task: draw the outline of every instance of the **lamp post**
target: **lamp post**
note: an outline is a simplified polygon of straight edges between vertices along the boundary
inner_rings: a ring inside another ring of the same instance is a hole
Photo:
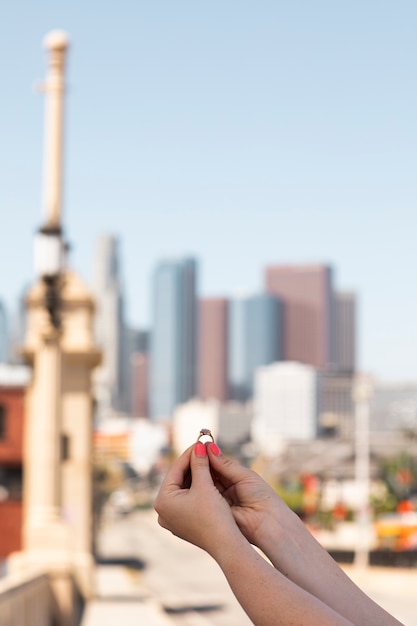
[[[65,265],[65,246],[62,233],[61,216],[63,109],[65,55],[68,45],[67,35],[59,31],[52,31],[43,41],[48,53],[48,73],[43,89],[46,96],[43,201],[44,223],[35,236],[34,257],[35,272],[39,281],[37,348],[34,354],[34,367],[36,379],[32,394],[32,414],[28,421],[28,440],[38,442],[38,447],[31,445],[28,461],[30,473],[26,480],[27,486],[25,545],[28,550],[47,549],[62,545],[63,532],[61,514],[61,410],[61,293]]]
[[[357,539],[355,548],[354,563],[356,567],[363,569],[367,567],[369,562],[369,543],[370,527],[369,494],[370,490],[369,433],[369,424],[370,402],[372,394],[372,386],[370,380],[366,378],[360,378],[355,382],[353,392],[355,404],[355,478],[358,498],[356,514]]]
[[[60,325],[59,308],[59,289],[60,277],[65,268],[65,248],[62,230],[62,192],[64,95],[65,91],[64,76],[66,52],[69,44],[67,35],[61,31],[52,31],[45,38],[43,43],[49,54],[48,59],[49,63],[47,78],[41,89],[46,93],[45,112],[44,158],[43,202],[44,224],[37,233],[35,241],[35,273],[44,281],[46,289],[45,305],[54,328],[59,329]]]
[[[9,559],[10,571],[33,565],[48,572],[60,615],[59,626],[74,626],[76,618],[74,584],[85,599],[92,596],[93,586],[91,463],[92,427],[91,377],[93,368],[100,362],[100,353],[95,346],[93,336],[94,302],[89,292],[77,275],[66,266],[67,245],[64,239],[61,218],[64,86],[64,71],[68,37],[60,31],[53,31],[43,40],[48,54],[48,71],[43,90],[45,94],[45,138],[42,225],[35,237],[34,263],[37,280],[26,297],[27,325],[23,352],[27,361],[33,367],[33,374],[25,394],[23,548]]]

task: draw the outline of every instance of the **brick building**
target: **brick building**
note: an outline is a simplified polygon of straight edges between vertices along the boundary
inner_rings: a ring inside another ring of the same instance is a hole
[[[0,364],[0,371],[0,560],[6,558],[11,552],[21,549],[22,503],[23,438],[24,414],[24,399],[25,389],[29,379],[29,369],[21,366],[11,366]]]

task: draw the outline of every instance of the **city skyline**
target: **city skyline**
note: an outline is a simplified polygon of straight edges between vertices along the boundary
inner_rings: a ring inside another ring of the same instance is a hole
[[[1,31],[4,52],[0,69],[5,88],[0,122],[2,183],[0,213],[8,228],[0,228],[0,299],[13,308],[22,290],[32,279],[32,238],[40,223],[43,116],[42,98],[31,88],[43,75],[44,58],[40,42],[51,28],[64,28],[70,35],[64,181],[64,223],[69,242],[75,242],[70,264],[90,283],[91,249],[100,232],[117,233],[123,245],[122,263],[127,296],[126,311],[129,324],[143,326],[149,321],[149,276],[156,260],[166,255],[197,255],[201,260],[201,292],[206,298],[242,290],[259,291],[262,280],[259,268],[272,263],[329,263],[338,269],[337,282],[358,294],[359,368],[387,380],[414,380],[417,376],[417,300],[411,288],[416,258],[413,234],[417,226],[415,163],[417,158],[416,71],[414,60],[417,50],[413,28],[417,15],[417,5],[408,0],[399,7],[372,1],[365,5],[356,0],[343,7],[323,0],[300,11],[296,5],[268,2],[259,6],[235,1],[199,6],[185,1],[179,8],[166,1],[158,5],[127,2],[122,12],[93,1],[87,7],[76,2],[64,7],[48,2],[32,7],[14,3],[8,7]]]

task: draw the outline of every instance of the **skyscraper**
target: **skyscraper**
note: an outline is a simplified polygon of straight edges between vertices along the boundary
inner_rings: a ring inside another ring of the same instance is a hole
[[[248,308],[247,319],[247,378],[251,396],[253,393],[255,370],[259,367],[269,365],[282,359],[283,352],[282,339],[282,326],[283,322],[282,305],[278,298],[272,295],[265,293],[252,295],[248,300],[247,304]]]
[[[248,354],[247,356],[248,343],[247,339],[248,333],[248,301],[246,296],[239,296],[231,299],[229,303],[228,330],[228,390],[229,400],[246,401],[249,397],[250,391],[247,374],[247,370]]]
[[[265,276],[266,290],[277,297],[282,301],[284,308],[283,340],[284,360],[296,361],[314,366],[318,368],[326,368],[330,366],[333,354],[332,345],[332,271],[330,267],[325,265],[271,266],[266,268]]]
[[[150,411],[152,419],[171,418],[175,406],[191,398],[196,392],[196,281],[197,266],[194,258],[184,258],[177,260],[168,260],[160,262],[156,268],[153,280],[153,323],[151,343],[150,382]]]
[[[334,369],[338,372],[346,374],[354,374],[356,367],[356,298],[354,293],[350,292],[336,292],[334,295],[334,312],[333,321],[334,335],[333,339],[334,353]]]
[[[228,318],[228,300],[220,298],[204,298],[199,301],[198,306],[198,395],[202,400],[216,399],[224,403],[228,398],[227,375],[227,340]]]
[[[132,381],[131,390],[131,414],[135,417],[149,417],[149,331],[139,331],[136,333],[135,348],[131,356],[131,377]]]
[[[96,393],[99,412],[113,409],[117,410],[122,408],[124,394],[122,368],[124,339],[123,300],[119,262],[119,243],[117,237],[110,235],[103,235],[98,239],[96,251],[93,284],[93,289],[97,307],[95,326],[95,338],[103,353],[102,363],[95,374]]]
[[[245,401],[252,396],[255,371],[258,367],[270,364],[282,358],[282,342],[281,338],[282,312],[281,304],[275,296],[265,293],[231,299],[230,303],[229,326],[229,366],[228,370],[229,388],[229,398],[233,400]]]
[[[147,353],[141,353],[137,352],[132,355],[131,363],[132,377],[132,387],[131,414],[135,417],[149,417],[149,359]]]

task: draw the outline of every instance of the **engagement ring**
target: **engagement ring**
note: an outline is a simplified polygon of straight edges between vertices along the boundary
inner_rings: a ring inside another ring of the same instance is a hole
[[[213,443],[214,443],[214,438],[210,430],[205,428],[202,428],[197,439],[197,442],[201,440],[199,439],[202,437],[209,437],[211,438]]]

